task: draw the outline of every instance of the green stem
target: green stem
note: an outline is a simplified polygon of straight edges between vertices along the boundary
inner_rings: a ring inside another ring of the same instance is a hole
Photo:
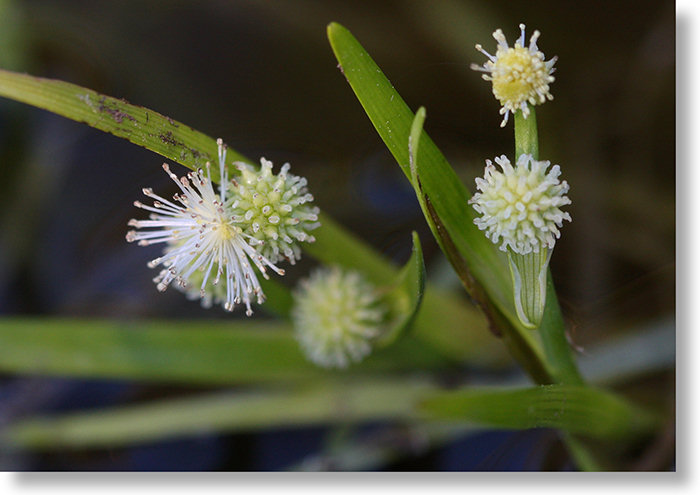
[[[558,383],[567,384],[583,384],[584,382],[575,362],[573,354],[566,338],[566,330],[551,275],[548,269],[546,302],[542,321],[539,330],[547,363],[552,375]],[[515,161],[521,154],[530,154],[535,160],[539,159],[538,135],[535,109],[530,105],[530,115],[525,119],[521,111],[516,112],[514,116],[515,146]],[[580,439],[574,435],[568,434],[563,437],[570,453],[581,470],[588,471],[597,471],[601,469],[594,455],[585,447]]]
[[[525,119],[521,111],[515,112],[514,117],[515,143],[515,160],[517,161],[518,157],[523,154],[531,154],[536,161],[539,155],[538,136],[536,116],[534,108],[530,105],[530,115]]]
[[[577,365],[570,345],[566,336],[566,328],[558,301],[551,273],[548,273],[547,286],[547,300],[545,306],[543,321],[539,329],[540,334],[546,358],[550,367],[553,368],[553,374],[559,383],[574,385],[583,384],[584,382]]]
[[[583,380],[575,362],[573,354],[566,338],[566,330],[550,273],[547,282],[547,294],[544,315],[539,331],[545,353],[547,364],[552,370],[552,375],[558,383],[567,384],[582,384]],[[534,160],[539,158],[538,137],[535,109],[530,106],[530,115],[525,119],[521,111],[516,112],[514,116],[515,142],[515,161],[522,154],[531,154]]]

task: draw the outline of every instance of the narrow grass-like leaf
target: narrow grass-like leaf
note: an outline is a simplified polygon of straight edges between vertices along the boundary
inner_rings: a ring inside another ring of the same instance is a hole
[[[342,373],[346,375],[420,369],[440,369],[446,366],[444,358],[428,346],[410,336],[379,352],[345,372],[320,370],[304,358],[292,333],[291,324],[253,321],[118,321],[35,318],[0,318],[0,372],[94,378],[130,379],[174,383],[229,384],[233,383],[278,382],[316,379]]]
[[[142,443],[161,439],[212,432],[252,431],[277,427],[296,427],[320,424],[335,424],[348,422],[407,419],[413,415],[413,405],[428,387],[428,383],[415,380],[376,380],[353,383],[329,381],[312,386],[300,387],[290,390],[262,390],[254,392],[220,392],[203,396],[166,400],[145,404],[99,410],[95,412],[69,414],[56,417],[33,418],[20,421],[6,428],[0,438],[4,443],[24,448],[47,450],[78,448],[112,447]]]
[[[425,268],[420,240],[417,233],[413,231],[413,247],[411,257],[401,271],[394,286],[382,295],[381,299],[390,307],[390,316],[389,329],[377,342],[377,347],[385,347],[394,343],[397,339],[408,331],[421,305],[425,286]]]
[[[20,74],[0,69],[0,95],[41,108],[109,133],[155,152],[167,158],[193,169],[203,167],[207,161],[211,162],[214,177],[218,176],[217,144],[214,139],[182,123],[154,111],[71,83]],[[248,159],[229,148],[228,157],[232,161],[249,161]]]
[[[496,297],[508,302],[510,282],[505,259],[473,224],[474,213],[467,203],[471,195],[458,178],[440,151],[426,134],[421,133],[420,143],[416,142],[418,175],[426,202],[436,212],[434,220],[446,228],[451,241],[459,251],[453,256],[462,256],[466,264],[482,283],[489,282]],[[328,27],[329,40],[342,71],[377,131],[408,178],[411,179],[408,142],[415,114],[409,108],[365,50],[346,28],[332,22]]]
[[[523,389],[477,389],[438,393],[424,400],[420,408],[430,419],[458,420],[507,429],[519,429],[541,427],[552,427],[600,439],[613,440],[632,438],[651,433],[659,423],[658,417],[614,395],[592,387],[563,385],[545,385],[539,387]]]
[[[551,427],[597,439],[623,441],[650,433],[659,421],[655,415],[632,407],[626,401],[604,392],[586,387],[552,385],[534,388],[503,390],[492,389],[451,392],[438,392],[428,382],[412,379],[373,380],[369,381],[326,380],[310,386],[243,392],[219,392],[208,395],[111,408],[92,412],[71,413],[52,417],[38,417],[21,420],[5,428],[2,437],[4,443],[30,449],[51,450],[59,448],[79,448],[114,447],[214,431],[226,432],[251,431],[276,427],[298,427],[319,424],[344,424],[361,421],[426,419],[452,422],[447,431],[461,427],[515,429]]]

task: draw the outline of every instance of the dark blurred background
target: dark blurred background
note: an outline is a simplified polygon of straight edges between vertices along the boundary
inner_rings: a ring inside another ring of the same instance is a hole
[[[551,264],[574,343],[584,349],[615,335],[662,322],[673,325],[675,302],[675,12],[673,1],[633,0],[607,2],[410,0],[368,2],[295,0],[287,1],[0,0],[0,67],[69,81],[158,111],[228,143],[245,156],[271,158],[276,167],[289,160],[293,172],[307,177],[320,207],[392,259],[403,262],[409,254],[411,229],[420,232],[432,281],[459,289],[423,220],[412,190],[370,123],[339,70],[326,38],[326,24],[335,20],[353,31],[412,109],[427,107],[426,129],[470,189],[486,158],[513,153],[512,124],[501,130],[497,104],[486,83],[468,65],[485,59],[473,47],[478,42],[494,53],[493,29],[501,26],[511,44],[518,35],[518,22],[543,32],[538,44],[548,58],[558,55],[552,102],[537,108],[541,158],[560,164],[571,189],[573,223],[565,225]],[[0,101],[0,313],[6,315],[114,316],[216,318],[231,317],[218,308],[206,311],[177,292],[157,293],[145,263],[157,254],[124,242],[127,220],[140,213],[131,205],[145,185],[164,192],[171,188],[159,156],[120,139],[63,118],[7,100]],[[211,436],[126,449],[0,458],[0,468],[26,470],[155,469],[197,470],[284,469],[302,462],[324,442],[324,428],[245,435]],[[124,383],[4,376],[0,378],[0,424],[36,412],[97,407],[170,393],[157,388]],[[553,443],[551,431],[486,434],[412,456],[387,469],[468,470],[542,469],[541,446]],[[673,370],[644,378],[640,385],[674,397]],[[290,271],[290,281],[305,274],[314,262],[308,258]]]

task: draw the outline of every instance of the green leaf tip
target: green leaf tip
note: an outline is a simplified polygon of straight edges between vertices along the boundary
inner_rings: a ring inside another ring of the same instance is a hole
[[[394,342],[409,330],[420,308],[425,288],[425,268],[421,244],[418,234],[414,231],[412,235],[413,244],[411,257],[401,270],[392,288],[385,292],[381,299],[388,304],[390,310],[389,323],[386,331],[377,341],[377,347],[384,347]]]
[[[418,181],[417,162],[419,142],[423,129],[424,122],[426,117],[426,108],[421,106],[416,113],[412,123],[408,141],[410,177],[413,185],[418,193]],[[424,199],[419,193],[419,201],[424,201]]]
[[[327,26],[327,33],[329,38],[331,37],[334,32],[340,29],[348,31],[342,25],[334,21],[330,22]]]

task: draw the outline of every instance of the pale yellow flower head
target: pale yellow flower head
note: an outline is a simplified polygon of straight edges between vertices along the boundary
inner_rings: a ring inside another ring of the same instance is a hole
[[[505,116],[500,127],[505,126],[508,120],[509,114],[521,110],[525,119],[529,114],[528,102],[532,105],[537,105],[554,98],[549,91],[549,84],[555,80],[552,75],[557,56],[545,62],[545,55],[537,48],[537,40],[540,35],[539,31],[535,31],[530,39],[529,47],[525,47],[525,24],[520,24],[521,35],[512,47],[509,46],[501,29],[497,29],[493,34],[494,39],[499,43],[495,56],[485,51],[481,45],[477,44],[475,48],[490,59],[482,65],[472,64],[471,69],[486,73],[481,76],[486,80],[492,82],[493,94],[502,106],[500,113]]]

